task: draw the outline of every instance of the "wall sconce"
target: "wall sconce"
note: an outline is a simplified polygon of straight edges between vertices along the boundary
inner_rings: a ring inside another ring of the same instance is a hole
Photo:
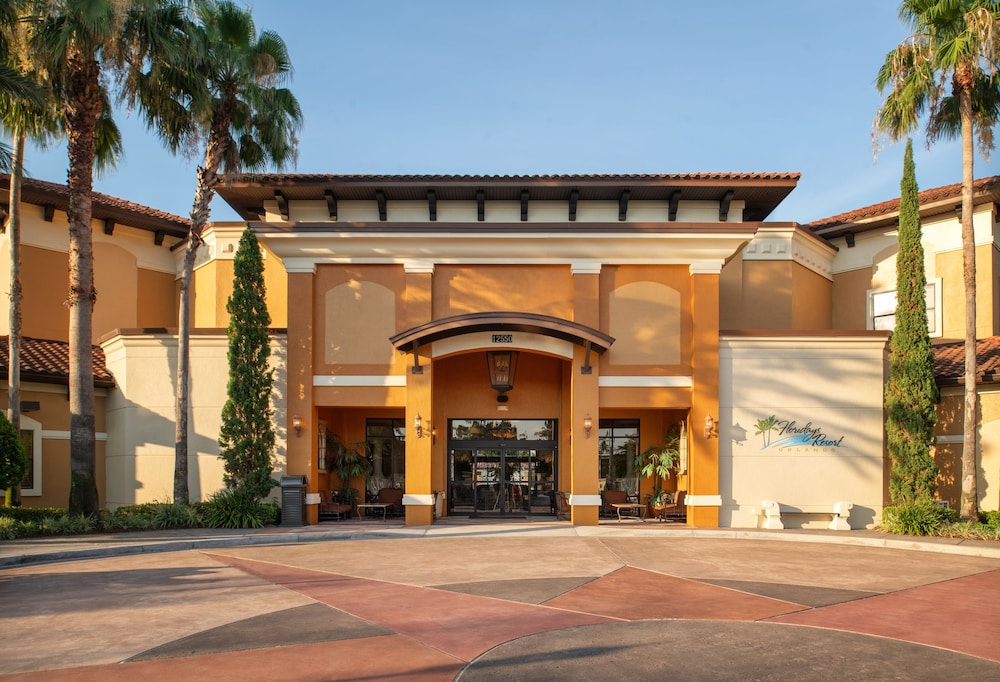
[[[297,436],[301,436],[302,422],[302,417],[298,414],[294,414],[292,418],[292,424],[294,429]]]
[[[418,412],[414,419],[414,427],[416,438],[423,438],[425,434],[424,433],[424,428],[423,421],[421,416]]]
[[[704,436],[707,440],[713,437],[717,437],[716,423],[711,415],[705,417]]]
[[[593,424],[592,418],[588,412],[583,420],[583,427],[585,439],[590,437]]]

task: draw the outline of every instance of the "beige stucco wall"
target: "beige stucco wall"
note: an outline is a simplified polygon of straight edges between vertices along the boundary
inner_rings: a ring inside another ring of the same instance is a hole
[[[137,334],[112,337],[103,343],[108,368],[115,376],[117,387],[107,398],[108,437],[106,463],[107,505],[112,508],[128,504],[171,500],[173,495],[174,448],[174,405],[176,365],[176,336],[164,334]],[[191,340],[191,369],[189,435],[189,487],[192,500],[203,500],[222,487],[223,469],[217,442],[228,377],[227,342],[225,335],[194,334]],[[275,455],[278,477],[284,466],[285,436],[285,338],[276,336],[272,341],[272,366],[276,369],[272,403],[277,441]]]
[[[805,512],[830,512],[837,501],[846,500],[855,504],[850,519],[851,528],[871,527],[880,519],[884,497],[883,423],[882,396],[885,336],[790,335],[761,337],[724,336],[720,341],[720,376],[719,481],[722,504],[720,526],[756,527],[761,519],[753,513],[766,498]],[[785,527],[826,526],[831,518],[782,514]],[[811,445],[785,440],[795,428],[814,430],[827,442]],[[768,432],[769,442],[756,429],[757,422],[775,416],[779,430]]]

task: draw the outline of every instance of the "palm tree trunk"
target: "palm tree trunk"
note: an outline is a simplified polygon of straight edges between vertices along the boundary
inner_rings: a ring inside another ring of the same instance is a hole
[[[228,131],[228,117],[221,117],[221,121],[212,129],[206,148],[205,165],[198,170],[198,180],[192,212],[187,246],[182,267],[179,296],[177,383],[175,399],[175,441],[174,502],[187,504],[189,500],[188,467],[188,424],[190,369],[190,336],[191,314],[190,292],[197,251],[201,243],[201,235],[208,221],[210,210],[209,206],[217,183],[217,172],[221,163],[223,148],[220,142]]]
[[[977,419],[977,366],[976,344],[977,340],[976,317],[976,250],[973,223],[973,156],[972,94],[968,87],[960,90],[960,106],[962,133],[962,238],[965,303],[965,397],[960,516],[966,520],[975,520],[978,512]]]
[[[191,228],[188,237],[188,242],[183,262],[179,296],[178,335],[177,392],[175,398],[175,455],[174,478],[174,503],[188,504],[190,500],[188,473],[188,424],[190,369],[190,289],[194,264],[200,239]]]
[[[94,148],[94,130],[102,102],[99,81],[100,67],[95,59],[72,45],[67,52],[65,117],[69,165],[68,177],[69,201],[67,216],[69,223],[69,287],[67,303],[69,310],[69,382],[71,479],[69,501],[69,513],[93,516],[98,511],[99,501],[96,480],[95,404],[92,359],[92,317],[96,294],[94,283],[92,233],[92,191]]]
[[[9,319],[8,416],[15,432],[20,434],[20,364],[21,328],[20,238],[20,199],[23,174],[23,161],[26,135],[24,129],[14,131],[9,193],[8,234],[10,249],[10,302]],[[5,501],[6,506],[20,506],[20,484],[8,488]]]

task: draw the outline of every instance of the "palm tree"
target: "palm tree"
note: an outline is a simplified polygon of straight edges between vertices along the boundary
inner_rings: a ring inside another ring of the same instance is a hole
[[[19,361],[21,338],[20,225],[20,196],[24,173],[24,153],[27,139],[43,144],[60,132],[63,112],[46,77],[46,73],[33,58],[29,46],[32,33],[39,25],[40,18],[26,16],[6,25],[4,31],[0,31],[10,67],[22,78],[31,83],[34,90],[33,97],[24,98],[11,93],[0,92],[0,127],[10,134],[13,140],[7,227],[10,247],[10,262],[9,365],[8,369],[9,397],[8,418],[16,431],[20,431],[20,374]],[[99,172],[112,167],[121,155],[121,135],[111,115],[112,109],[107,91],[102,88],[102,110],[95,127],[95,170]]]
[[[71,483],[69,501],[70,513],[95,515],[99,504],[96,482],[95,408],[91,349],[93,308],[97,295],[94,285],[92,234],[91,230],[93,177],[96,145],[100,142],[99,121],[108,114],[109,102],[101,77],[112,77],[125,92],[135,86],[136,78],[148,61],[169,48],[176,38],[181,6],[170,0],[132,0],[126,3],[115,0],[34,0],[34,14],[42,18],[32,39],[32,52],[49,72],[57,98],[62,102],[68,159],[69,287],[67,302],[69,309],[69,379]]]
[[[996,72],[1000,46],[1000,3],[995,0],[902,0],[899,17],[911,27],[912,35],[887,54],[875,80],[880,93],[888,91],[875,119],[875,130],[893,141],[902,140],[920,125],[921,118],[926,114],[926,131],[929,145],[939,137],[951,138],[959,135],[962,143],[962,235],[965,299],[965,403],[960,516],[964,519],[975,519],[978,511],[976,322],[976,258],[972,216],[974,137],[978,138],[981,153],[986,157],[993,147],[992,128],[1000,116],[1000,94]]]
[[[11,135],[13,142],[9,167],[10,175],[7,231],[10,249],[10,281],[8,393],[8,418],[16,434],[20,432],[20,366],[21,322],[20,243],[20,195],[24,169],[23,165],[25,144],[28,137],[41,142],[58,130],[58,114],[53,101],[39,81],[41,77],[29,58],[28,37],[35,22],[19,19],[12,2],[0,3],[0,49],[4,56],[4,67],[16,77],[16,82],[29,84],[31,89],[0,87],[0,127]],[[7,505],[20,506],[20,486],[16,485],[7,492]]]
[[[280,169],[296,157],[296,131],[303,121],[299,104],[290,91],[277,86],[291,76],[291,66],[285,42],[272,31],[257,32],[250,11],[228,1],[197,0],[192,24],[187,31],[194,68],[179,68],[171,64],[155,64],[139,90],[149,122],[173,152],[189,149],[196,142],[204,141],[203,161],[197,172],[197,183],[179,291],[178,336],[174,496],[175,502],[188,502],[188,438],[190,291],[194,265],[203,230],[208,223],[219,172],[262,171],[270,165]]]

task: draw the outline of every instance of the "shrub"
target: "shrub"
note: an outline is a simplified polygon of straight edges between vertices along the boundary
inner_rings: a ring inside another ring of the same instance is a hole
[[[44,517],[40,525],[41,531],[48,534],[61,535],[70,535],[88,533],[93,532],[97,527],[94,519],[82,514],[74,515],[64,514],[58,517],[48,516]]]
[[[46,516],[57,518],[63,516],[67,513],[66,509],[54,508],[11,507],[0,507],[0,517],[8,517],[22,523],[32,522],[38,525]]]
[[[0,540],[11,540],[17,538],[19,533],[19,528],[21,524],[12,518],[7,516],[0,516]]]
[[[882,529],[890,533],[920,536],[929,535],[937,535],[944,526],[957,520],[957,510],[937,506],[930,499],[922,498],[901,504],[883,508]]]
[[[204,516],[206,525],[219,528],[262,528],[269,523],[273,523],[275,505],[271,503],[261,503],[250,493],[243,489],[226,488],[214,494],[204,506]]]
[[[195,528],[204,525],[196,508],[190,505],[181,503],[164,503],[156,505],[151,518],[151,527],[158,529],[181,528]]]
[[[100,524],[105,531],[128,531],[143,530],[152,528],[151,516],[144,514],[124,512],[120,509],[113,512],[105,511],[101,511]]]
[[[991,511],[979,512],[979,519],[982,524],[995,530],[1000,530],[1000,511],[996,510]]]

